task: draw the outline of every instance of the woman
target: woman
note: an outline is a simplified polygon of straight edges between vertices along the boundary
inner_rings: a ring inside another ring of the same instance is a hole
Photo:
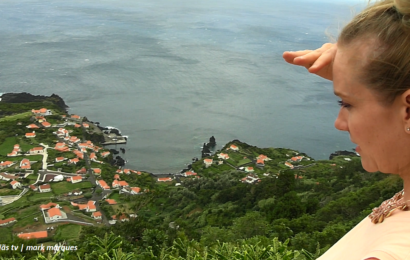
[[[323,255],[319,260],[338,259],[377,259],[381,260],[400,259],[410,259],[410,211],[406,211],[410,206],[410,0],[383,0],[368,7],[354,18],[342,31],[337,44],[326,44],[314,51],[285,52],[283,56],[286,61],[295,65],[305,66],[310,72],[333,81],[334,92],[340,99],[341,108],[334,126],[339,130],[348,132],[353,143],[358,145],[356,150],[361,156],[363,168],[367,171],[397,174],[404,180],[404,189],[389,200],[384,202]]]

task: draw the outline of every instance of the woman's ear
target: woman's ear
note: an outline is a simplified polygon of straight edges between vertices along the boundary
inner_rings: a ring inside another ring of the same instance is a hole
[[[408,125],[409,128],[410,126],[410,89],[407,89],[401,96],[401,100],[400,104],[403,110],[405,111],[403,116],[404,116],[403,118],[406,122]]]

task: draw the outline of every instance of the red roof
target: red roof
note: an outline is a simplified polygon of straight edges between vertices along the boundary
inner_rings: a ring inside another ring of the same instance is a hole
[[[10,223],[8,222],[16,221],[16,220],[13,216],[12,218],[4,219],[5,220],[0,220],[0,225],[3,224]]]
[[[57,215],[60,216],[62,216],[62,214],[59,208],[50,208],[52,209],[48,210],[49,217],[53,217]]]
[[[39,232],[23,233],[18,235],[19,238],[26,239],[33,239],[46,238],[48,236],[47,231],[37,231]]]
[[[44,185],[40,185],[39,188],[40,189],[44,190],[45,189],[50,189],[51,188],[49,184],[42,184]]]

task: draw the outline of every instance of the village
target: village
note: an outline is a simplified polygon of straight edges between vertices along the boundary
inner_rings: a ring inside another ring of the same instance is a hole
[[[10,134],[4,143],[0,144],[0,227],[5,227],[8,232],[7,236],[17,236],[24,239],[47,239],[54,236],[59,236],[65,239],[72,238],[79,233],[82,225],[111,225],[127,221],[138,216],[137,210],[132,208],[128,202],[134,197],[148,192],[157,185],[182,186],[186,179],[197,179],[229,170],[243,174],[237,181],[255,186],[266,178],[277,178],[281,171],[288,169],[301,169],[315,165],[314,160],[305,155],[289,149],[273,150],[275,157],[271,158],[250,148],[235,140],[225,145],[223,149],[193,163],[189,168],[179,173],[159,175],[112,165],[114,156],[108,149],[104,149],[101,144],[86,139],[104,135],[98,126],[79,115],[72,115],[44,108],[38,108],[21,114],[16,122],[16,131],[24,134]],[[295,175],[295,179],[303,179],[302,175]],[[68,223],[71,228],[64,228]]]

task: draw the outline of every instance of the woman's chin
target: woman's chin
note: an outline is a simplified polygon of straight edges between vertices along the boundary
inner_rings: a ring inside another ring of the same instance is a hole
[[[366,160],[362,158],[361,161],[363,169],[368,172],[375,172],[379,171],[378,166],[373,163],[371,163]]]

